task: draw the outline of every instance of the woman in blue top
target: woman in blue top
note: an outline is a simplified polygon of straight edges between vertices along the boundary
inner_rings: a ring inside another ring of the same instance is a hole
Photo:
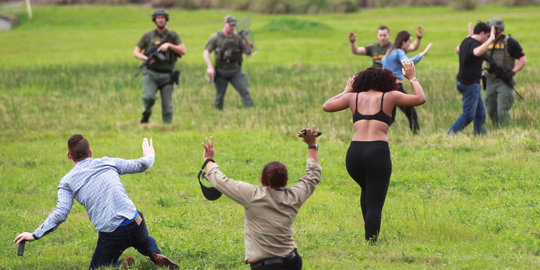
[[[390,69],[396,78],[397,89],[402,92],[405,93],[402,83],[404,78],[402,74],[402,67],[403,69],[402,61],[406,60],[410,60],[416,65],[430,49],[433,43],[429,43],[424,51],[410,59],[406,55],[406,50],[409,46],[411,42],[411,34],[406,31],[402,31],[397,34],[395,41],[386,53],[385,57],[382,59],[383,69]],[[412,132],[416,134],[419,130],[418,118],[415,109],[412,107],[405,107],[399,106],[400,110],[405,113],[409,121],[409,125]]]

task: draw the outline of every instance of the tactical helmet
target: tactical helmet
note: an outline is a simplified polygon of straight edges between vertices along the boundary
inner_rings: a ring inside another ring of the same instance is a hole
[[[487,21],[487,23],[490,27],[493,26],[498,29],[503,30],[504,30],[505,26],[503,20],[499,18],[495,17],[493,17]]]
[[[164,15],[166,17],[166,21],[170,20],[169,19],[169,14],[163,9],[157,9],[153,12],[152,17],[152,21],[155,22],[155,18],[159,15]]]

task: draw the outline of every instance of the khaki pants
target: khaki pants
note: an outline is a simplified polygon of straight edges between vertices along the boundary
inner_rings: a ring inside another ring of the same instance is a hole
[[[156,94],[158,90],[160,90],[162,110],[162,118],[163,122],[168,123],[172,123],[173,113],[172,94],[174,89],[173,84],[171,81],[171,73],[161,73],[146,69],[143,73],[143,98],[142,98],[144,106],[143,115],[150,116],[152,112],[152,107],[156,100]]]
[[[254,106],[252,98],[249,91],[247,78],[243,72],[242,73],[241,67],[236,67],[238,68],[226,69],[216,68],[215,80],[216,94],[215,98],[214,105],[217,109],[222,110],[226,91],[229,81],[240,95],[242,99],[243,104],[245,108],[249,108]]]
[[[495,126],[509,124],[511,119],[509,112],[513,104],[514,98],[513,92],[513,88],[508,85],[498,78],[492,80],[488,77],[487,81],[486,90],[485,102],[488,115],[492,122]]]

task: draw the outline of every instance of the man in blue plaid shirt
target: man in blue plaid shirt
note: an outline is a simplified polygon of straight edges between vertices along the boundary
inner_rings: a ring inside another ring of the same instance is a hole
[[[98,242],[90,264],[90,269],[111,265],[116,267],[134,264],[134,259],[130,257],[118,260],[123,251],[130,247],[134,247],[142,254],[149,257],[156,265],[175,269],[179,268],[173,261],[162,255],[155,240],[148,233],[143,214],[137,210],[134,204],[127,195],[119,175],[142,172],[154,165],[155,153],[151,139],[144,138],[142,143],[143,157],[132,160],[105,157],[94,159],[87,139],[77,133],[68,140],[68,150],[67,157],[72,160],[74,168],[62,178],[58,187],[58,202],[55,210],[33,233],[25,232],[18,235],[13,241],[18,244],[23,241],[34,241],[55,230],[62,222],[66,220],[75,199],[84,206],[91,221],[99,233]]]

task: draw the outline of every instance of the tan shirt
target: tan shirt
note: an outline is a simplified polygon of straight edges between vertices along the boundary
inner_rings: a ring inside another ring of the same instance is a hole
[[[292,237],[293,231],[292,225],[300,207],[313,192],[321,177],[321,167],[318,162],[312,159],[307,159],[306,174],[292,187],[279,190],[268,187],[262,187],[231,179],[224,175],[217,164],[213,163],[206,174],[206,179],[221,192],[245,208],[244,219],[245,259],[253,258],[258,260],[273,257],[284,257],[295,249],[296,245]]]

